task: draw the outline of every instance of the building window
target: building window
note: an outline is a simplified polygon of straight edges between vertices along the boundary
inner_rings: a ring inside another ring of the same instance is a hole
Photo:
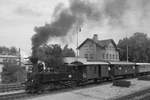
[[[113,59],[115,59],[115,55],[113,53]]]
[[[105,54],[103,54],[103,59],[105,59]]]
[[[85,54],[85,58],[88,59],[88,54]]]
[[[109,59],[109,54],[106,54],[106,59]]]
[[[88,50],[88,45],[86,45],[84,46],[85,50]]]
[[[94,59],[94,54],[90,54],[90,59]]]
[[[117,53],[116,58],[117,59],[119,59],[119,55]]]
[[[110,46],[110,51],[112,48],[112,46]]]

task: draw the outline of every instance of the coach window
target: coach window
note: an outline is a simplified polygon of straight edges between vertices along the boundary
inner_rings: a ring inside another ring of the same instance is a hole
[[[108,68],[109,72],[111,69],[109,66]]]
[[[96,74],[97,69],[95,68],[98,66],[94,66],[94,73]]]
[[[89,66],[89,69],[92,70],[93,70],[93,66]]]
[[[119,66],[119,70],[122,70],[122,68],[123,67]]]

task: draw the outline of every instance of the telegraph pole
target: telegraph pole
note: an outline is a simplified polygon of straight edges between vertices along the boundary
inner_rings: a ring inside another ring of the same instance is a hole
[[[127,33],[126,35],[126,39],[127,43],[126,47],[127,55],[126,54],[127,59],[126,59],[128,63],[128,42]]]
[[[127,63],[128,61],[128,43],[127,45]]]
[[[19,47],[19,66],[21,66],[21,51]]]

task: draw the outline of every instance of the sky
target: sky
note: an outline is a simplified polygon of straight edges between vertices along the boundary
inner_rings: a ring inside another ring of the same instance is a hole
[[[31,52],[31,38],[34,33],[35,35],[34,28],[36,26],[38,26],[43,25],[51,20],[51,16],[53,12],[54,7],[62,0],[0,0],[0,13],[1,11],[0,18],[0,46],[8,46],[8,47],[12,46],[16,46],[17,48],[21,48],[22,51],[29,53]],[[66,2],[65,0],[63,1]]]
[[[89,7],[80,7],[79,5],[79,10],[77,8],[78,15],[87,16],[85,17],[81,17],[85,20],[81,20],[84,21],[80,25],[81,28],[81,32],[78,32],[78,36],[79,44],[82,42],[87,38],[91,38],[94,34],[98,34],[99,39],[101,40],[106,39],[110,39],[110,38],[114,39],[116,43],[121,39],[127,36],[128,37],[132,35],[136,32],[140,32],[147,33],[149,37],[150,35],[150,0],[76,0],[76,4],[77,3],[82,4]],[[37,33],[34,30],[35,27],[38,27],[43,26],[48,23],[49,24],[56,20],[57,15],[56,13],[60,11],[61,12],[63,8],[69,9],[70,4],[71,4],[69,0],[0,0],[0,13],[1,11],[0,18],[0,46],[7,46],[9,47],[14,46],[29,54],[31,53],[32,42],[31,40],[32,36]],[[63,38],[55,36],[48,40],[48,43],[58,43],[62,45],[68,44],[71,48],[76,48],[76,35],[77,31],[76,28],[71,28],[69,32]],[[88,13],[92,18],[91,18],[87,15]],[[82,8],[82,12],[78,12],[81,10]],[[88,9],[89,10],[84,10],[84,9]],[[92,12],[91,16],[90,14]],[[82,13],[84,14],[79,14]]]

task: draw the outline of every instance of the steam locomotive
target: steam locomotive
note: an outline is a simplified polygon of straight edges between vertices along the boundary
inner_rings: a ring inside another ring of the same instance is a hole
[[[113,80],[122,77],[135,77],[141,75],[146,75],[150,74],[150,63],[142,63],[124,62],[113,62],[109,61],[105,62],[106,61],[88,62],[89,61],[83,62],[75,61],[73,62],[68,64],[68,63],[61,66],[61,69],[63,70],[55,71],[54,72],[53,68],[47,67],[42,63],[33,63],[33,67],[31,72],[28,73],[28,76],[26,84],[26,91],[29,93],[36,93],[41,92],[47,89],[49,89],[49,90],[58,88],[66,86],[69,87],[74,87],[90,81],[96,82],[106,80]]]

